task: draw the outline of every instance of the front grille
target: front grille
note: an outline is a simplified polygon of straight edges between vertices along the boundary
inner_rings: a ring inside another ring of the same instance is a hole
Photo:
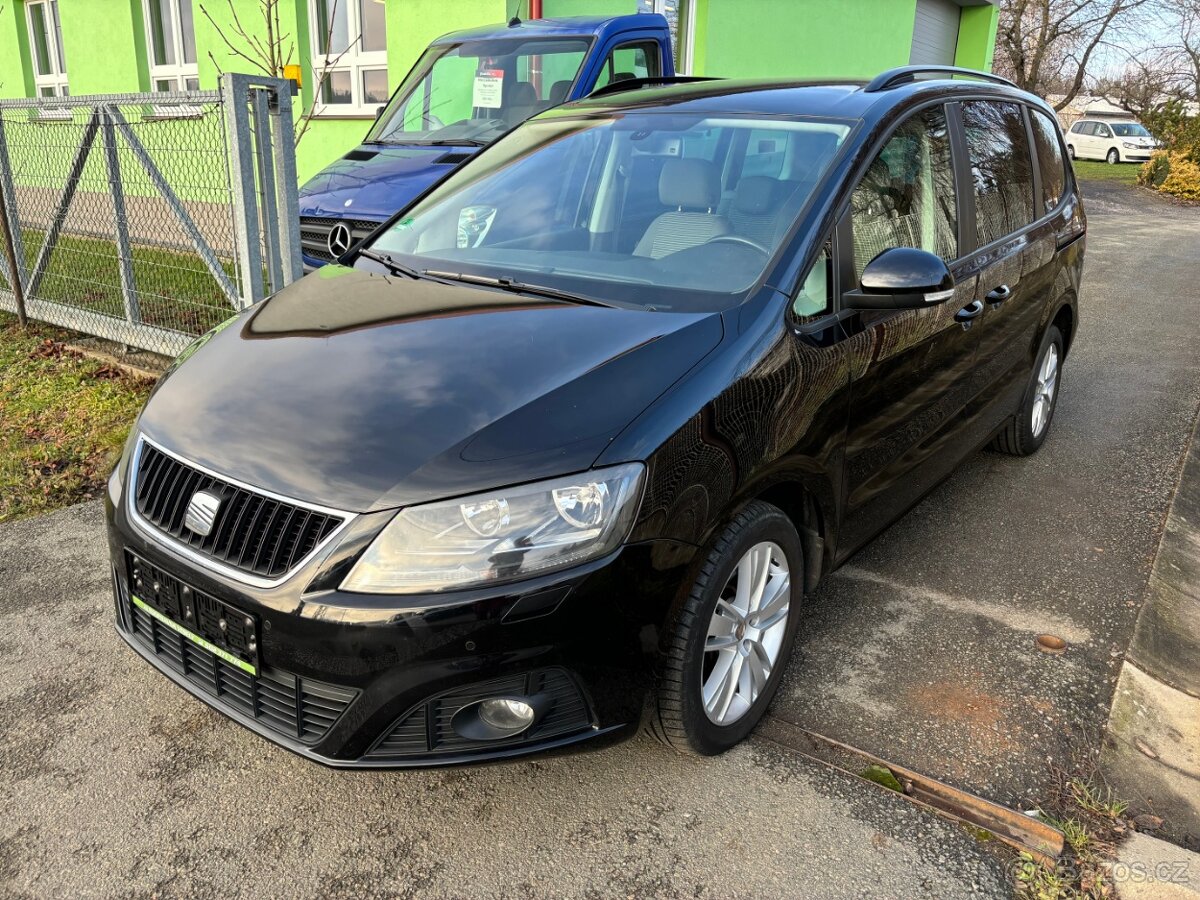
[[[351,230],[352,243],[356,243],[374,231],[381,223],[377,221],[356,219],[345,219],[314,217],[300,217],[302,250],[308,256],[328,262],[336,258],[328,247],[328,236],[333,227],[340,222],[344,222]]]
[[[262,669],[256,677],[231,665],[162,624],[131,602],[121,580],[117,579],[118,601],[122,610],[121,623],[139,643],[170,668],[222,705],[251,717],[277,734],[306,743],[319,741],[357,695],[356,690],[300,677],[278,669]]]
[[[244,572],[271,579],[282,577],[300,563],[344,522],[340,517],[262,495],[228,482],[192,467],[143,440],[137,465],[135,499],[137,512],[144,520],[174,539],[206,556]],[[201,489],[221,497],[221,503],[208,535],[201,536],[184,525],[186,511],[191,498]]]
[[[402,717],[366,755],[366,759],[383,760],[466,752],[532,744],[585,731],[592,727],[592,719],[584,696],[572,678],[563,669],[546,669],[469,686],[428,700]],[[539,722],[527,732],[508,739],[483,742],[460,737],[451,726],[452,717],[462,708],[487,697],[507,695],[515,696],[547,693],[551,701],[550,708]]]

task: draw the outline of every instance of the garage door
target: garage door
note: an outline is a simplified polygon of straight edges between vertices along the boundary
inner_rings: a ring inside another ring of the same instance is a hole
[[[954,61],[960,21],[960,7],[951,0],[917,0],[916,14],[910,58],[910,64],[933,65],[952,65]]]

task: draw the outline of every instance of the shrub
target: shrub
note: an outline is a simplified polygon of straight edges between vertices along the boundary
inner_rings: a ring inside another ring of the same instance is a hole
[[[1170,161],[1170,170],[1158,189],[1164,192],[1186,200],[1200,201],[1200,165],[1183,154],[1171,154]]]
[[[1139,184],[1149,187],[1159,189],[1170,173],[1170,157],[1166,151],[1158,151],[1153,154],[1150,160],[1141,167],[1137,180]]]

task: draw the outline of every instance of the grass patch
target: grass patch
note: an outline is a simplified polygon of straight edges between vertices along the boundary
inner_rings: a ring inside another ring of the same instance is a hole
[[[1042,820],[1063,832],[1066,844],[1062,857],[1053,865],[1042,864],[1023,852],[1016,874],[1016,896],[1030,900],[1097,900],[1114,897],[1116,892],[1108,873],[1118,843],[1129,831],[1159,827],[1162,822],[1151,816],[1125,817],[1127,804],[1114,798],[1093,769],[1090,775],[1056,773],[1058,783],[1050,798],[1038,811]]]
[[[1120,163],[1111,165],[1101,161],[1077,160],[1073,162],[1074,171],[1081,181],[1102,181],[1122,183],[1131,185],[1135,184],[1138,174],[1141,169],[1141,164],[1131,163]]]
[[[33,325],[22,331],[13,316],[0,312],[0,522],[40,512],[99,496],[137,414],[154,382],[136,378],[63,346],[72,334],[51,328]]]

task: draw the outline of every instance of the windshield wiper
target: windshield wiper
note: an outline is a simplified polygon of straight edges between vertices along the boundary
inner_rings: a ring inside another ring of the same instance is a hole
[[[422,145],[435,146],[454,146],[483,147],[488,146],[489,142],[476,139],[465,138],[459,139],[442,139],[420,142]]]
[[[379,253],[370,249],[364,248],[358,251],[357,255],[369,259],[382,265],[394,275],[402,275],[417,280],[424,278],[423,273],[412,267],[398,261],[386,253]]]
[[[434,270],[424,270],[421,275],[446,281],[453,281],[490,287],[496,287],[507,291],[558,300],[579,305],[594,306],[608,308],[621,308],[612,304],[589,297],[545,286],[524,283],[507,276],[496,277]]]

